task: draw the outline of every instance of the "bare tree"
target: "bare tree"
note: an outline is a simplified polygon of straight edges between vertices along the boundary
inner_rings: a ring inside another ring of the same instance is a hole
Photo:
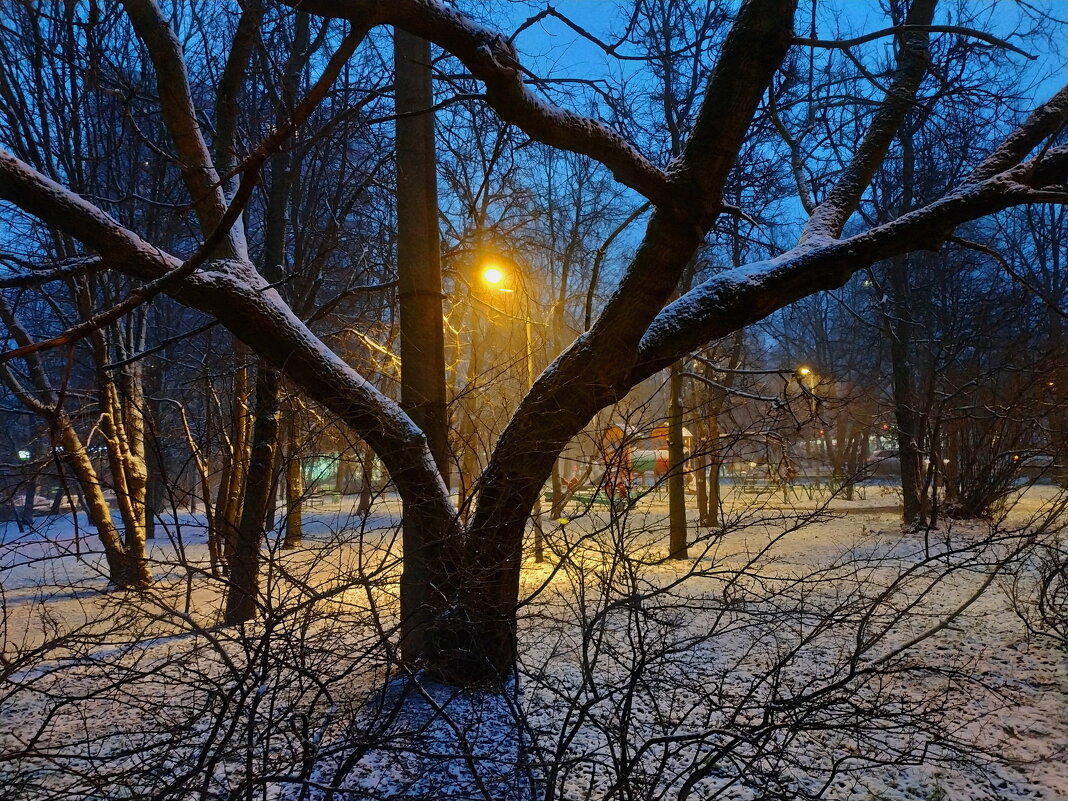
[[[1063,125],[1068,89],[1039,107],[982,158],[975,159],[961,182],[890,219],[843,235],[843,231],[905,121],[928,62],[930,2],[913,3],[907,29],[891,31],[899,43],[896,70],[885,92],[869,99],[868,123],[847,161],[815,207],[798,242],[774,258],[719,273],[672,301],[671,297],[706,234],[727,206],[722,192],[762,98],[794,45],[794,3],[783,0],[752,0],[742,5],[723,43],[683,150],[667,169],[661,169],[622,137],[593,120],[546,104],[525,86],[515,50],[507,39],[475,24],[452,7],[430,2],[300,2],[301,12],[347,18],[358,40],[373,26],[394,24],[453,53],[484,86],[486,102],[504,119],[540,142],[592,156],[655,207],[642,241],[596,322],[555,360],[525,396],[499,440],[479,483],[478,505],[467,527],[462,527],[423,434],[399,408],[316,338],[250,264],[240,218],[246,195],[227,196],[190,92],[183,56],[162,13],[152,0],[126,0],[126,10],[154,65],[160,106],[199,227],[200,244],[184,259],[162,250],[66,187],[8,152],[0,154],[0,196],[98,254],[108,267],[142,280],[138,299],[163,292],[216,318],[310,397],[348,423],[382,457],[404,501],[410,565],[430,565],[428,610],[404,608],[402,616],[425,615],[429,625],[423,650],[408,655],[441,676],[457,682],[499,681],[510,672],[516,652],[516,614],[523,535],[529,513],[562,448],[599,412],[644,379],[693,351],[808,294],[840,286],[858,269],[923,248],[936,248],[960,224],[1016,205],[1063,201],[1068,152],[1053,140]],[[299,119],[268,134],[241,164],[242,185],[253,185],[260,158],[282,144]]]

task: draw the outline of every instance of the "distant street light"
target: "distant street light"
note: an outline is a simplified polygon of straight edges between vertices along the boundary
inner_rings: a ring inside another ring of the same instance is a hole
[[[29,450],[18,450],[17,453],[18,459],[22,461],[27,461],[31,459],[32,455]]]
[[[817,377],[811,368],[803,365],[797,368],[798,383],[801,390],[806,399],[809,410],[810,418],[815,421],[817,415],[817,406],[814,392],[817,381]],[[807,437],[805,437],[805,454],[807,458],[812,458],[812,441]],[[819,435],[823,434],[822,430]]]
[[[494,285],[501,283],[504,278],[504,273],[498,268],[494,266],[487,266],[482,273],[482,278],[486,283]]]

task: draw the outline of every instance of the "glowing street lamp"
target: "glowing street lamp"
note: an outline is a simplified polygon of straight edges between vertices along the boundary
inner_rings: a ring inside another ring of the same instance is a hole
[[[522,280],[523,276],[519,270],[512,270],[507,273],[496,263],[491,262],[485,265],[481,273],[483,283],[499,292],[510,293],[515,291],[509,284],[515,284],[516,279]],[[523,322],[525,345],[528,389],[533,386],[535,377],[533,358],[532,324],[529,305],[529,294],[525,292],[527,306],[521,313]],[[534,528],[534,542],[535,562],[540,563],[544,562],[544,544],[541,523],[541,497],[540,490],[533,514]],[[565,525],[566,520],[560,519],[561,526]]]

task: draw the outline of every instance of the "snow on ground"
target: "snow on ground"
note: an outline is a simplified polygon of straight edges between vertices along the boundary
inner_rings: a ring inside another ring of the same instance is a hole
[[[93,535],[67,518],[43,520],[27,535],[0,528],[3,682],[0,686],[0,782],[2,798],[226,798],[327,798],[330,785],[346,788],[334,798],[690,798],[971,799],[1068,799],[1068,679],[1064,651],[1025,627],[1012,603],[1034,578],[1018,532],[1053,500],[1053,487],[1034,487],[1021,495],[1003,527],[956,523],[925,535],[900,533],[893,488],[874,486],[852,501],[766,492],[729,494],[723,530],[695,529],[688,560],[666,559],[666,504],[655,495],[638,502],[621,521],[603,507],[568,507],[569,520],[543,520],[550,559],[525,565],[520,623],[520,679],[501,692],[456,692],[398,670],[390,644],[396,613],[399,550],[397,501],[384,495],[366,520],[354,515],[348,498],[307,509],[304,547],[294,552],[265,547],[268,615],[242,631],[218,626],[224,583],[211,575],[202,521],[187,513],[171,519],[150,549],[157,584],[142,598],[108,591]]]

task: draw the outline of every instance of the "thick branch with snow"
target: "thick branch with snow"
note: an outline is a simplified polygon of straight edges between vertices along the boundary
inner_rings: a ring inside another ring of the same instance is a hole
[[[257,353],[283,371],[290,380],[361,434],[382,458],[413,512],[443,531],[453,524],[454,510],[421,433],[399,407],[328,348],[305,325],[248,262],[217,259],[185,278],[168,292],[181,302],[216,318]],[[149,282],[181,268],[182,260],[146,242],[93,205],[4,151],[0,151],[0,196],[96,251],[109,267]]]

